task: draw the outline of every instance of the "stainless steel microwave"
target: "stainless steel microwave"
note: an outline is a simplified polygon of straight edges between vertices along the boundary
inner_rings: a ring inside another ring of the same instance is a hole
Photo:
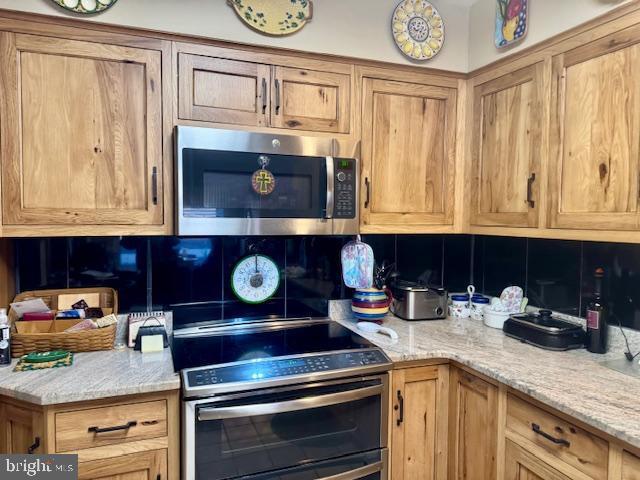
[[[178,126],[175,131],[176,169],[177,234],[183,236],[210,235],[349,235],[358,233],[359,223],[359,162],[356,158],[358,144],[329,138],[268,134],[185,126]]]

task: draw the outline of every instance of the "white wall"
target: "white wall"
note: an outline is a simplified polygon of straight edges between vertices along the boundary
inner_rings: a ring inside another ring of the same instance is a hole
[[[403,56],[394,44],[390,30],[390,21],[393,10],[400,0],[314,0],[314,19],[299,32],[284,38],[274,38],[261,35],[249,29],[237,18],[233,9],[226,4],[226,0],[120,0],[113,8],[101,14],[85,18],[105,23],[140,27],[164,31],[196,35],[251,44],[266,45],[307,51],[349,56],[397,63],[410,64],[410,60]],[[431,0],[439,9],[444,19],[447,36],[445,45],[439,55],[429,62],[422,62],[417,65],[428,67],[466,72],[467,68],[468,36],[468,4],[473,0]],[[50,0],[0,0],[0,8],[63,16],[69,15]]]
[[[626,0],[529,0],[529,31],[524,40],[516,46],[505,51],[496,49],[494,45],[493,35],[495,22],[496,0],[477,0],[471,8],[469,30],[469,71],[476,69],[510,54],[539,42],[587,21],[610,10],[626,2]]]

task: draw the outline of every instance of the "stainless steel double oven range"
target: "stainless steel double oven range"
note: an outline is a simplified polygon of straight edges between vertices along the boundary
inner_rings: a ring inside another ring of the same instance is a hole
[[[359,335],[333,321],[325,319],[288,319],[280,321],[254,321],[249,323],[200,326],[175,330],[172,344],[175,368],[181,371],[183,385],[182,446],[183,479],[188,480],[215,480],[232,479],[255,480],[388,480],[387,424],[388,374],[391,364],[383,352]]]

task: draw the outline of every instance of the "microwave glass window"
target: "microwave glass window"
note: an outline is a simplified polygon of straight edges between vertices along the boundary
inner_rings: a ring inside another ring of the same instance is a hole
[[[261,193],[254,188],[253,177],[254,173],[262,168],[261,155],[252,153],[188,149],[183,149],[183,199],[184,215],[193,217],[204,216],[216,218],[321,218],[325,215],[327,190],[326,161],[325,157],[307,157],[280,155],[267,155],[268,163],[263,168],[273,175],[274,186],[270,193]]]

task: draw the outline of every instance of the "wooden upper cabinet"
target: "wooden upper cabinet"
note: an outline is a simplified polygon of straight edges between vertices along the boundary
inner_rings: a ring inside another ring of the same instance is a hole
[[[498,410],[498,388],[491,384],[461,369],[452,368],[450,379],[450,398],[449,411],[450,419],[449,432],[450,436],[449,451],[449,480],[463,480],[474,479],[497,480]]]
[[[572,480],[564,475],[543,462],[536,456],[509,440],[506,440],[505,457],[505,471],[504,478],[511,480]],[[479,478],[485,478],[480,476]]]
[[[159,51],[21,34],[0,33],[0,106],[3,117],[1,123],[2,212],[4,225],[159,225],[163,224],[162,162],[163,142],[161,56]]]
[[[397,480],[445,480],[447,476],[447,459],[448,365],[420,367],[395,370],[392,375],[392,402],[393,408],[391,418],[392,440],[392,470],[390,478]]]
[[[269,122],[269,95],[271,84],[270,66],[259,64],[190,54],[180,53],[178,58],[179,68],[179,85],[178,114],[181,119],[254,126],[267,126]]]
[[[487,226],[537,227],[539,198],[541,142],[543,125],[542,90],[543,63],[540,63],[474,87],[474,109],[472,173],[471,187],[473,207],[471,217],[471,224]]]
[[[345,133],[350,132],[350,83],[351,79],[349,75],[275,66],[274,71],[274,78],[272,92],[271,125],[275,127],[314,131]]]
[[[617,230],[637,230],[639,226],[639,204],[640,92],[640,26],[634,26],[554,57],[552,85],[552,108],[550,188],[552,195],[550,209],[550,226],[555,228]]]
[[[362,153],[363,165],[361,198],[362,208],[361,218],[364,229],[375,231],[375,227],[383,227],[381,231],[419,231],[433,225],[452,225],[453,219],[455,147],[456,133],[456,89],[386,80],[365,78],[363,91]]]

